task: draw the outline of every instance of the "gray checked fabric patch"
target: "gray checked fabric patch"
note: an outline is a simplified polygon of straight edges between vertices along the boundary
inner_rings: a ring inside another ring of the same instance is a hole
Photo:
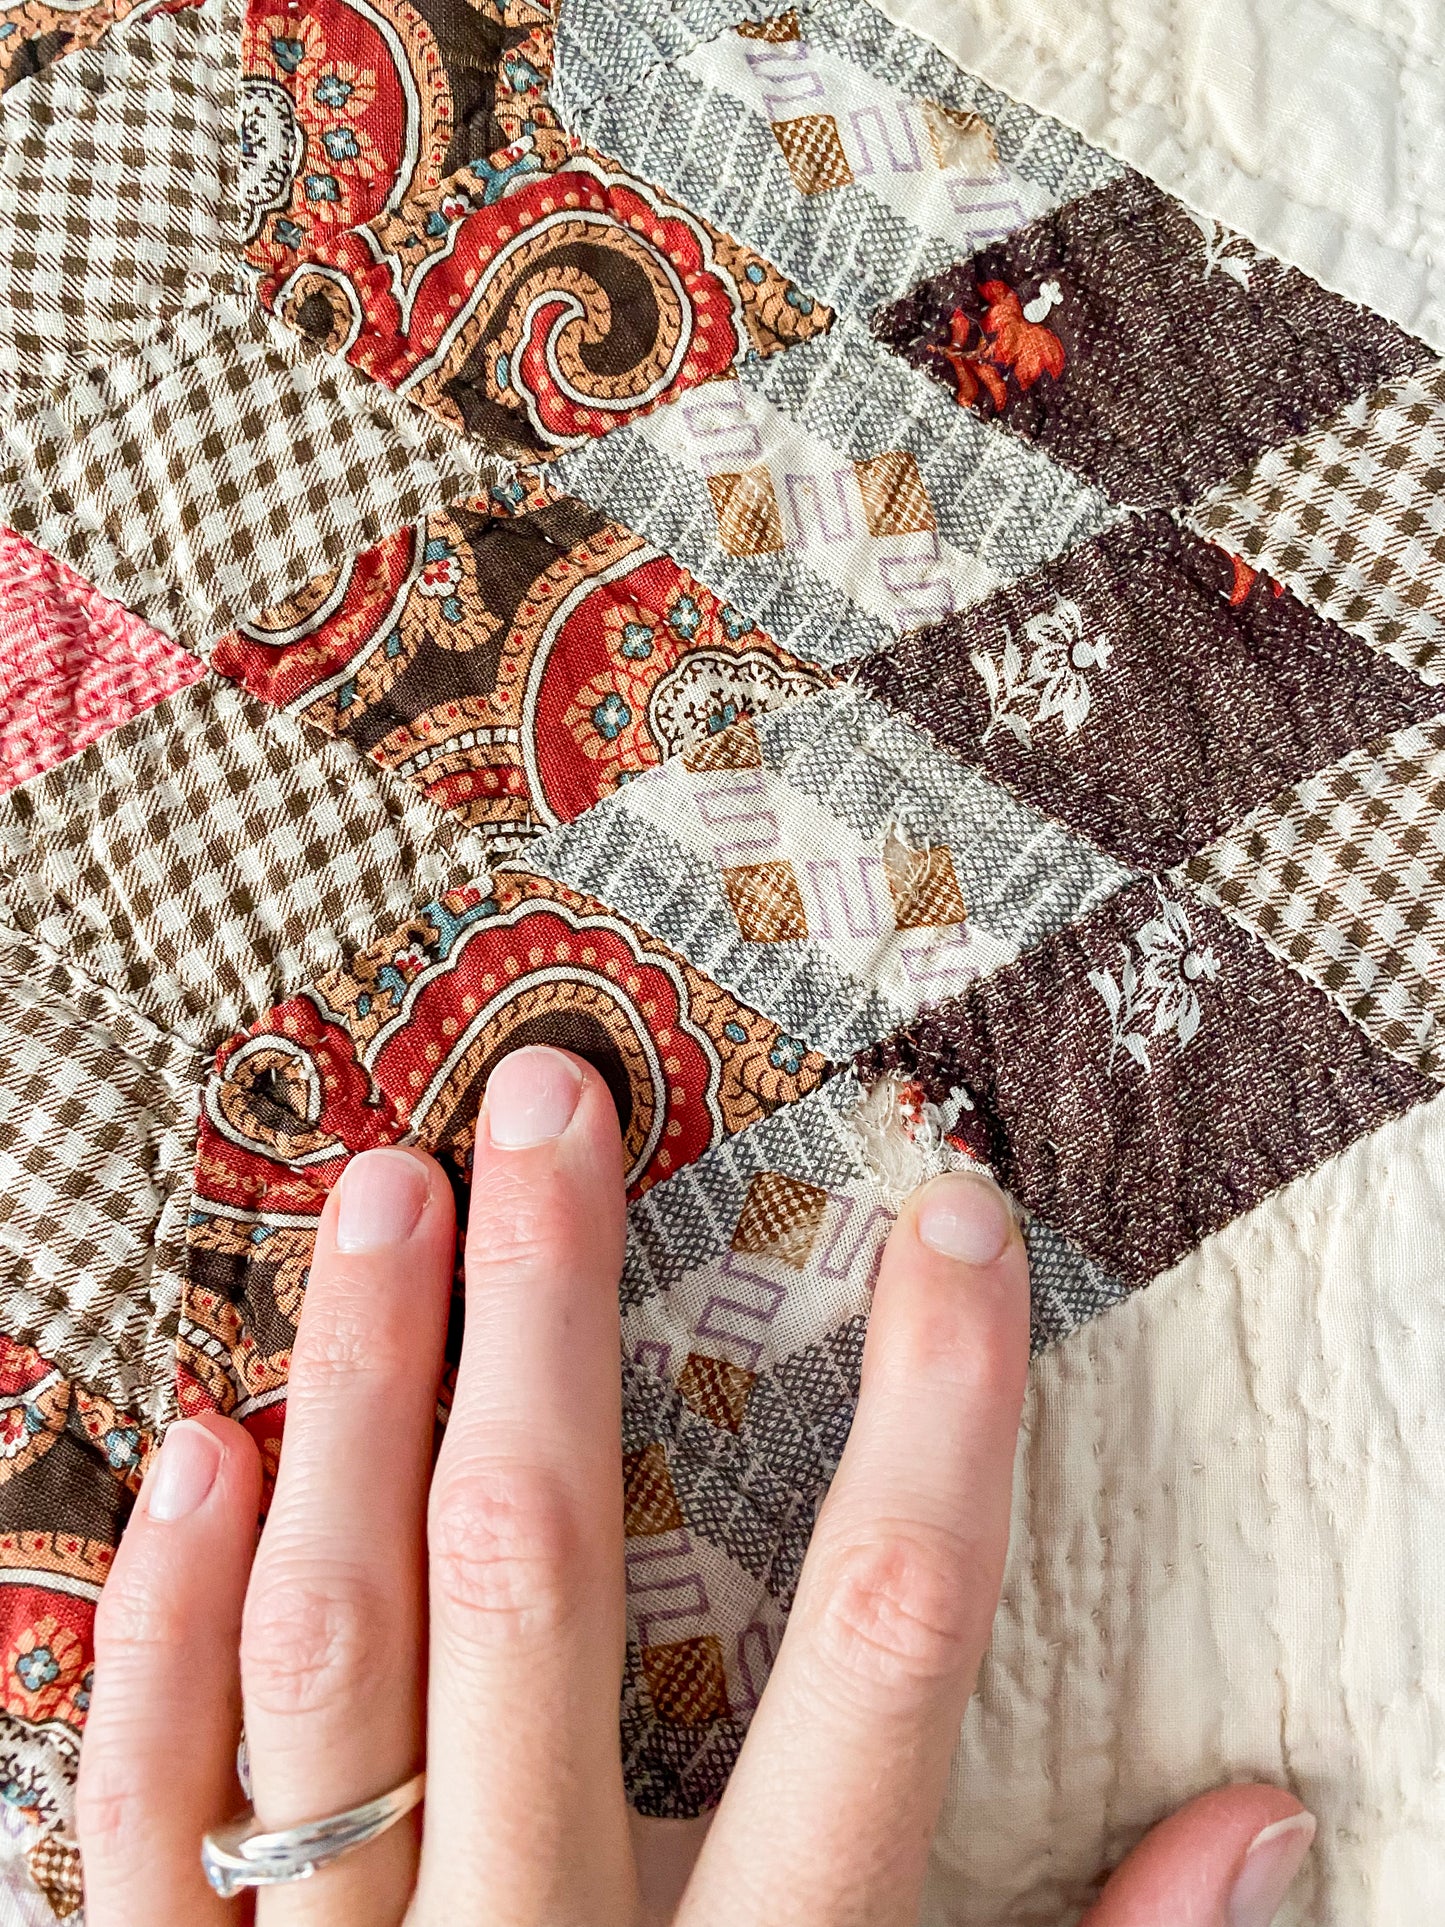
[[[790,1267],[806,1275],[788,1279],[786,1297],[767,1317],[766,1355],[781,1358],[803,1346],[843,1315],[828,1293],[850,1240],[884,1235],[893,1215],[893,1196],[880,1190],[877,1138],[855,1122],[868,1097],[851,1072],[842,1072],[797,1103],[714,1147],[701,1160],[646,1192],[630,1206],[621,1299],[631,1355],[660,1367],[664,1355],[679,1367],[696,1334],[696,1321],[717,1322],[686,1279],[719,1266],[739,1274],[734,1241],[752,1194],[756,1218],[759,1180],[769,1173],[787,1179],[774,1190],[758,1227],[763,1245],[788,1252]],[[1125,1295],[1125,1288],[1038,1219],[1026,1221],[1023,1232],[1030,1252],[1034,1350],[1055,1341]],[[849,1235],[831,1248],[819,1244],[827,1195],[871,1201],[850,1220]],[[906,1152],[900,1181],[927,1174],[923,1154]],[[763,1328],[747,1325],[749,1345],[763,1338]]]
[[[1100,493],[1028,445],[958,408],[939,387],[881,347],[861,325],[841,315],[827,334],[683,395],[673,405],[561,458],[554,472],[560,484],[648,535],[796,655],[834,665],[886,647],[900,634],[970,606],[1116,519],[1118,512]]]
[[[1124,173],[1121,163],[1059,121],[1005,95],[957,66],[933,45],[901,27],[868,0],[809,0],[798,12],[804,38],[833,51],[870,77],[912,98],[930,101],[961,115],[977,115],[988,125],[1000,162],[1033,184],[1055,207],[1098,189]]]
[[[1080,916],[1127,881],[1131,873],[975,771],[955,761],[871,699],[843,687],[726,731],[695,757],[675,758],[530,847],[526,866],[601,898],[688,955],[696,965],[804,1043],[831,1056],[849,1055],[931,1004],[948,1000],[1043,936]]]
[[[0,918],[123,996],[141,1016],[206,1049],[302,984],[334,967],[422,900],[485,870],[485,850],[474,836],[346,743],[322,736],[209,676],[148,710],[68,762],[0,799]]]
[[[205,300],[234,281],[239,240],[235,204],[240,8],[233,0],[206,0],[206,5],[125,20],[99,43],[51,65],[0,103],[0,383],[58,384],[100,356],[128,348],[161,328],[176,308]]]
[[[563,124],[574,129],[583,125],[590,110],[609,92],[626,89],[657,65],[674,61],[700,43],[741,22],[764,22],[778,12],[775,0],[678,0],[664,7],[621,7],[608,0],[570,0],[557,10],[553,81],[549,96]]]
[[[1178,874],[1327,992],[1384,1046],[1428,1075],[1445,1078],[1445,722],[1444,716],[1351,754],[1327,770],[1285,792],[1183,866]]]
[[[1200,532],[1282,581],[1314,607],[1435,685],[1445,677],[1445,364],[1395,386],[1354,400],[1334,420],[1300,440],[1268,452],[1254,470],[1226,484],[1186,517]]]
[[[902,1139],[897,1189],[882,1181],[876,1136],[866,1139],[858,1118],[876,1109],[851,1073],[843,1073],[794,1105],[718,1146],[633,1203],[623,1284],[624,1430],[629,1617],[628,1683],[624,1690],[624,1750],[634,1790],[653,1812],[689,1813],[717,1790],[710,1781],[734,1756],[777,1649],[819,1504],[842,1453],[855,1405],[871,1291],[901,1189],[958,1158],[908,1144],[899,1114],[883,1127]],[[1035,1347],[1052,1342],[1123,1295],[1123,1288],[1051,1230],[1029,1223]],[[648,1699],[661,1720],[628,1722],[628,1696]]]
[[[602,151],[618,155],[627,165],[744,239],[766,233],[770,255],[797,283],[838,310],[864,315],[886,298],[886,292],[946,268],[954,254],[943,237],[924,234],[891,211],[866,184],[839,179],[831,192],[800,196],[784,153],[767,120],[680,66],[657,67],[631,91],[607,97],[588,117],[587,136]]]

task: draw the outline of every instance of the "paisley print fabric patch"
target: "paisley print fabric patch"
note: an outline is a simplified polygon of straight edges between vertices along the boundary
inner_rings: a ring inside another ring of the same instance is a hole
[[[182,1314],[180,1409],[218,1408],[251,1416],[273,1437],[316,1218],[349,1153],[404,1138],[435,1152],[465,1186],[476,1119],[490,1069],[510,1048],[545,1041],[583,1054],[602,1068],[622,1120],[629,1188],[637,1195],[729,1135],[796,1100],[824,1075],[825,1061],[622,918],[545,878],[509,871],[430,903],[396,932],[223,1046],[203,1099],[190,1243],[190,1282]]]
[[[178,1411],[235,1413],[275,1468],[317,1214],[353,1151],[406,1140],[437,1153],[466,1212],[471,1134],[492,1067],[518,1043],[558,1043],[600,1067],[621,1118],[630,1193],[621,1309],[628,1631],[619,1731],[630,1799],[648,1814],[697,1814],[719,1798],[781,1641],[811,1529],[849,1431],[878,1255],[902,1198],[931,1173],[986,1164],[1015,1197],[1031,1255],[1034,1341],[1089,1379],[1087,1321],[1108,1334],[1302,1183],[1320,1187],[1445,1087],[1442,394],[1438,354],[962,67],[866,1],[202,0],[192,6],[24,2],[0,22],[0,1190],[0,1785],[13,1855],[0,1891],[79,1920],[73,1789],[99,1595],[150,1450]],[[1278,1759],[1222,1757],[1222,1778],[1311,1758],[1308,1732]],[[1041,1886],[1030,1919],[1069,1911]]]
[[[571,498],[544,495],[515,515],[499,514],[497,501],[462,505],[405,529],[243,626],[213,650],[212,666],[304,719],[348,739],[484,833],[495,857],[516,854],[540,830],[570,819],[639,773],[752,715],[818,688],[824,674],[781,651],[757,626],[641,537]]]
[[[306,336],[429,410],[448,425],[513,454],[535,457],[624,423],[689,386],[723,372],[747,353],[770,354],[825,327],[830,314],[753,253],[604,158],[581,150],[568,154],[555,172],[494,180],[480,161],[441,188],[358,231],[348,230],[292,272],[263,279],[260,299]]]
[[[341,231],[364,225],[439,187],[457,169],[521,141],[532,158],[522,172],[538,169],[537,137],[556,134],[543,92],[551,70],[552,18],[545,0],[487,0],[481,5],[373,5],[370,0],[321,0],[304,8],[250,0],[242,40],[242,184],[248,259],[261,272],[283,272]]]
[[[73,1826],[73,1778],[93,1681],[95,1605],[156,1440],[146,1427],[64,1374],[34,1349],[0,1337],[0,1610],[6,1634],[0,1664],[0,1774],[32,1840],[29,1854],[54,1876],[49,1884],[62,1891],[70,1883],[59,1879],[64,1838]]]

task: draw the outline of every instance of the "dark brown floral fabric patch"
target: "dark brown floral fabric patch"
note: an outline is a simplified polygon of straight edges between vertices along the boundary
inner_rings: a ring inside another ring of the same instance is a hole
[[[1196,852],[1247,811],[1363,743],[1439,712],[1445,701],[1404,669],[1320,617],[1278,586],[1156,513],[1122,523],[976,607],[911,635],[858,665],[862,686],[927,727],[938,739],[1134,867],[1163,870]]]
[[[1397,327],[1338,297],[1130,173],[940,274],[878,312],[873,323],[880,340],[952,390],[960,404],[996,418],[1094,481],[1116,500],[1140,507],[1188,504],[1272,447],[1303,433],[1357,395],[1432,361],[1430,349]]]
[[[1441,1088],[1382,1049],[1328,998],[1211,908],[1156,879],[1127,887],[1093,913],[864,1055],[859,1067],[867,1077],[901,1070],[940,1106],[967,1094],[956,1133],[1025,1205],[1129,1285],[1143,1284],[1272,1192]]]

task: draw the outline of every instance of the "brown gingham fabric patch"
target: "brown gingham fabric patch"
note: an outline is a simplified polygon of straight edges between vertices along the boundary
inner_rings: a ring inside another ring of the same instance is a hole
[[[1184,865],[1180,875],[1329,994],[1385,1047],[1429,1075],[1445,1079],[1445,716],[1350,755],[1333,767],[1285,792]]]
[[[202,1063],[200,1055],[136,1018],[127,1048],[97,1014],[86,1014],[42,981],[44,960],[27,941],[0,931],[0,1328],[114,1401],[156,1424],[174,1407],[172,1360],[184,1267],[184,1235]]]
[[[346,743],[323,736],[209,676],[101,739],[76,758],[0,799],[0,917],[33,941],[48,946],[126,998],[140,1015],[201,1046],[212,1046],[293,988],[335,966],[430,891],[440,892],[486,869],[479,840]]]
[[[1434,684],[1445,682],[1445,363],[1391,388],[1360,397],[1324,426],[1297,441],[1268,452],[1254,469],[1229,481],[1189,516],[1199,530],[1284,582],[1314,607]]]
[[[234,281],[240,234],[235,207],[240,10],[231,0],[207,0],[204,6],[128,20],[97,45],[49,67],[28,87],[9,93],[0,107],[0,382],[56,384],[98,355],[114,352],[161,328],[172,311]]]
[[[83,1903],[83,1885],[80,1853],[77,1847],[58,1836],[48,1836],[32,1849],[27,1860],[32,1876],[58,1919],[70,1919],[78,1914]]]
[[[0,518],[165,631],[199,646],[303,585],[340,555],[354,553],[418,515],[486,489],[501,474],[494,460],[340,364],[309,355],[279,324],[219,301],[203,314],[184,317],[175,342],[72,382],[58,400],[30,399],[0,418]]]

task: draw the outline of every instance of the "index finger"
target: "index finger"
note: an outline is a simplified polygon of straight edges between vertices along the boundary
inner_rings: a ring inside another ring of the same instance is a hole
[[[959,1727],[996,1611],[1006,1551],[1013,1463],[1029,1350],[1028,1264],[1004,1195],[986,1178],[957,1174],[936,1179],[911,1198],[888,1241],[865,1345],[860,1402],[839,1470],[819,1517],[779,1657],[678,1917],[678,1927],[721,1927],[741,1919],[879,1927],[915,1920],[928,1846]]]

